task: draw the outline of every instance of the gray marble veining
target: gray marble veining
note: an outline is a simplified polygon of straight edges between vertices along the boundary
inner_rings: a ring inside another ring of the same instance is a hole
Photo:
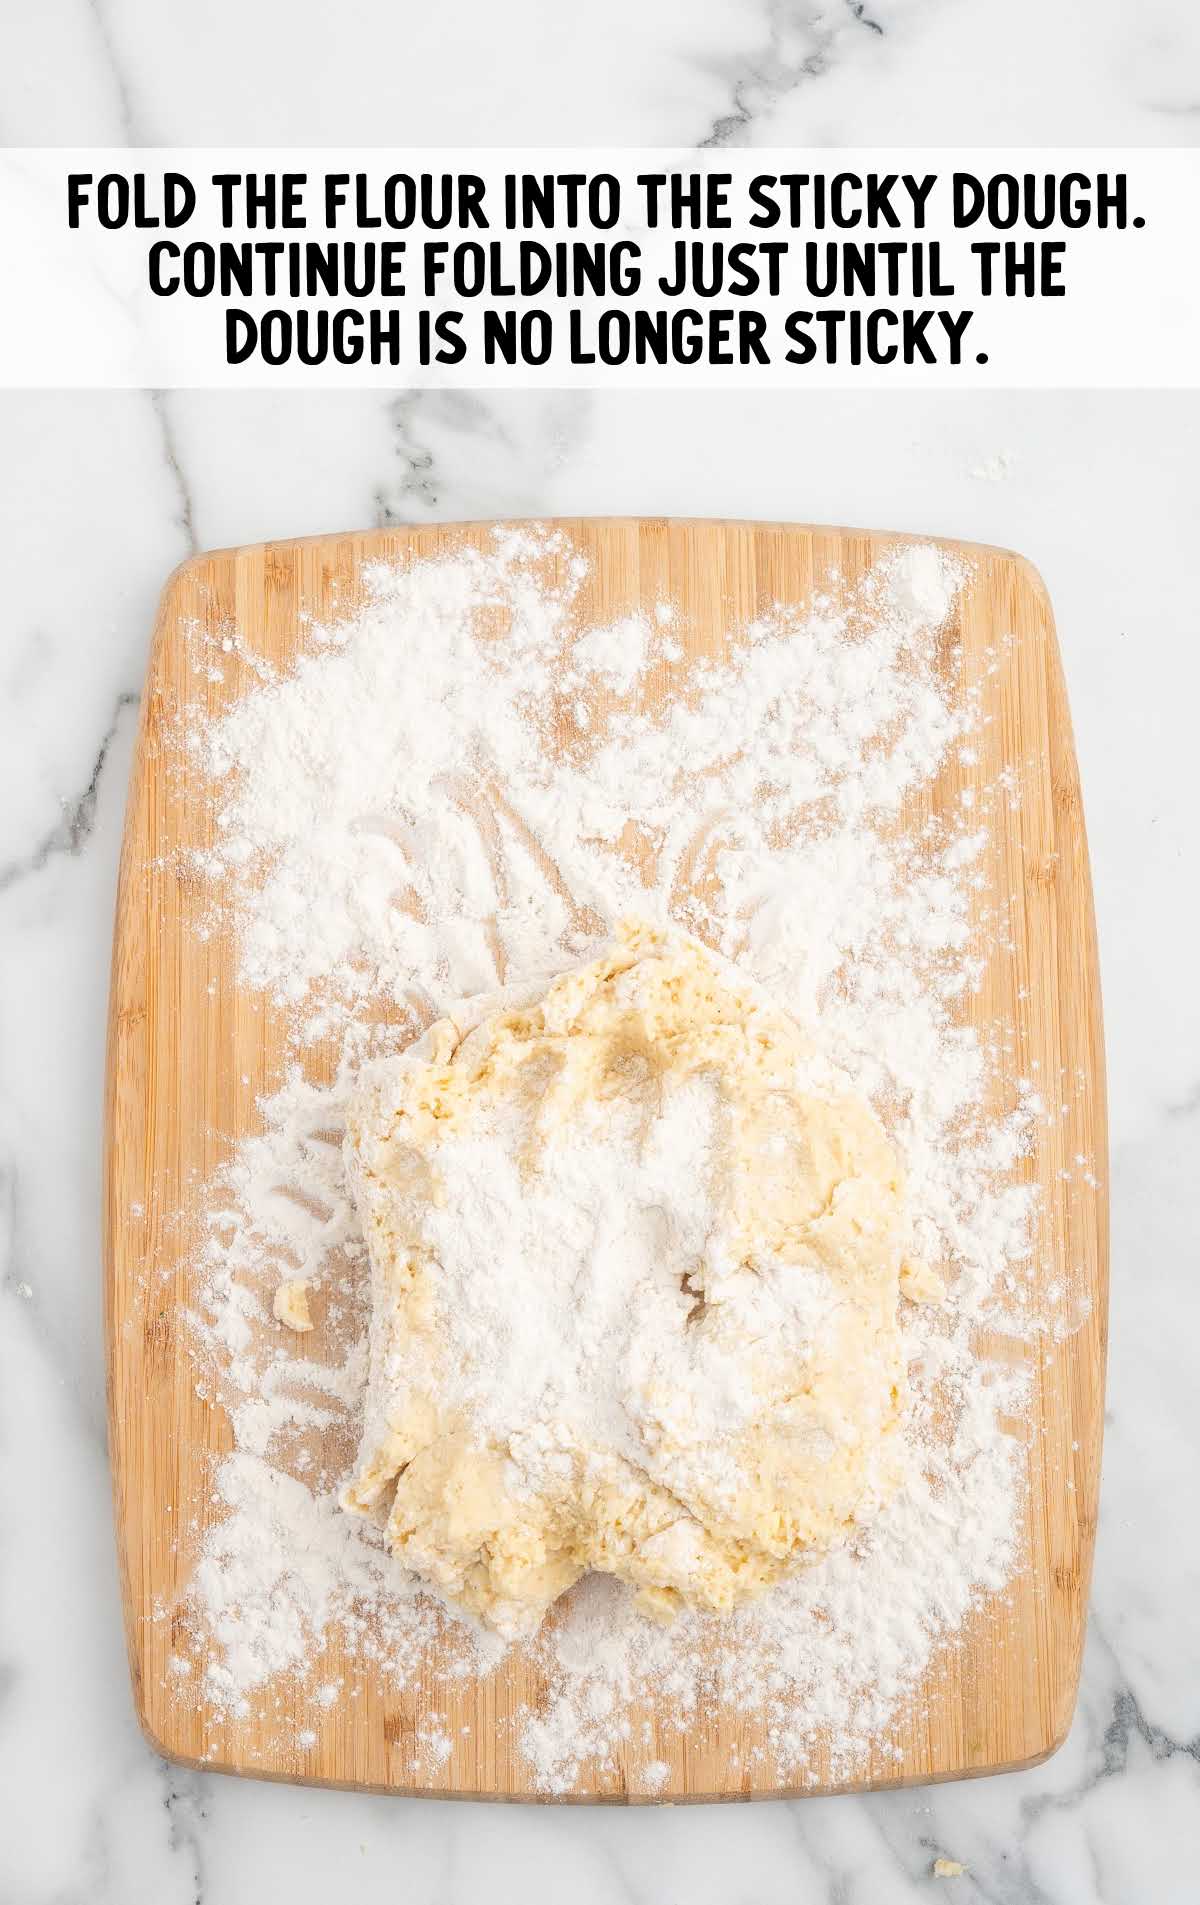
[[[1087,8],[1029,0],[709,0],[611,0],[601,13],[583,14],[549,0],[511,0],[503,7],[363,4],[332,32],[327,9],[299,0],[208,0],[204,7],[161,7],[144,0],[59,0],[59,4],[6,8],[0,69],[0,136],[6,144],[606,145],[741,144],[1181,145],[1191,142],[1200,94],[1200,22],[1188,0],[1091,0]]]

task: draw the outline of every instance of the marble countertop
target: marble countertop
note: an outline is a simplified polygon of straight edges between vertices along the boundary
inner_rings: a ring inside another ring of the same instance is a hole
[[[316,1900],[352,1873],[357,1897],[429,1902],[546,1895],[551,1884],[595,1905],[648,1901],[904,1900],[922,1894],[935,1855],[964,1859],[963,1897],[1076,1905],[1190,1897],[1200,1804],[1200,1640],[1194,1615],[1200,1539],[1184,1508],[1196,1449],[1192,1367],[1199,1330],[1195,1169],[1200,1122],[1200,1014],[1192,972],[1197,914],[1194,717],[1200,667],[1189,575],[1200,399],[1156,396],[810,398],[789,419],[777,400],[534,396],[376,399],[115,395],[0,398],[0,526],[9,600],[0,669],[0,1118],[0,1410],[3,1571],[0,1668],[0,1792],[20,1832],[0,1836],[0,1895],[18,1905],[59,1898],[235,1905],[269,1894]],[[132,1721],[116,1594],[105,1458],[97,1232],[99,1120],[109,920],[136,705],[156,596],[167,570],[190,548],[373,522],[575,510],[716,513],[854,521],[992,540],[1022,548],[1040,565],[1055,602],[1073,702],[1094,858],[1112,1071],[1114,1273],[1109,1425],[1092,1618],[1078,1721],[1058,1757],[1027,1774],[888,1796],[629,1815],[383,1801],[180,1773],[147,1751]]]
[[[5,8],[0,69],[0,136],[5,144],[521,145],[1172,145],[1193,143],[1200,106],[1200,18],[1189,0],[1087,0],[897,0],[608,0],[601,14],[546,0],[418,6],[411,0],[345,0],[338,13],[314,0],[207,0],[203,6],[155,5],[152,0],[46,0],[40,5]]]
[[[1194,549],[1200,397],[1163,395],[857,395],[660,397],[594,394],[281,396],[0,394],[0,543],[7,590],[0,642],[0,1888],[5,1905],[192,1905],[350,1896],[428,1905],[570,1896],[591,1905],[886,1904],[940,1893],[931,1862],[946,1855],[970,1867],[947,1896],[1013,1905],[1169,1905],[1193,1898],[1200,1823],[1200,1541],[1195,1514],[1200,1112],[1195,708],[1200,688]],[[134,1726],[120,1626],[106,1468],[98,1237],[100,1104],[111,906],[131,745],[155,600],[166,573],[189,549],[395,521],[574,512],[759,515],[951,534],[1018,547],[1039,565],[1053,596],[1068,674],[1092,845],[1109,1041],[1114,1264],[1108,1429],[1092,1616],[1077,1721],[1061,1753],[1030,1773],[885,1796],[629,1813],[391,1801],[188,1774],[157,1760]],[[1094,0],[1083,32],[1074,8],[1024,0],[810,0],[806,5],[613,1],[585,59],[573,10],[526,0],[498,9],[353,6],[355,33],[295,35],[310,10],[269,4],[162,10],[142,0],[60,0],[11,12],[0,32],[0,135],[7,143],[629,141],[1185,143],[1200,122],[1200,28],[1186,0]],[[431,71],[454,71],[452,93],[429,85]]]

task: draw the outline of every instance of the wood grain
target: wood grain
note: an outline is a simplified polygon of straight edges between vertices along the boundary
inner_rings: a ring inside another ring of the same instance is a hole
[[[491,1684],[464,1683],[443,1708],[454,1746],[442,1767],[414,1773],[412,1747],[431,1704],[427,1687],[396,1693],[378,1676],[330,1655],[329,1675],[355,1691],[316,1722],[285,1683],[250,1720],[219,1722],[172,1686],[168,1664],[198,1541],[211,1514],[211,1459],[231,1446],[227,1418],[199,1396],[182,1317],[196,1295],[186,1257],[203,1224],[201,1188],[255,1120],[255,1099],[279,1078],[283,1028],[238,989],[226,940],[196,938],[197,890],[178,866],[177,848],[205,844],[211,822],[204,802],[170,768],[166,732],[185,699],[219,712],[251,679],[234,657],[220,682],[198,678],[182,632],[189,621],[216,633],[234,620],[251,650],[285,663],[298,644],[300,611],[352,605],[363,560],[437,552],[489,538],[488,525],[452,525],[335,536],[219,552],[189,560],[169,580],[160,606],[130,793],[116,917],[108,1062],[105,1238],[111,1456],[129,1653],[138,1717],[155,1748],[178,1761],[261,1776],[429,1795],[531,1799],[528,1769],[508,1742],[507,1722],[536,1688],[519,1658]],[[980,1026],[1013,1026],[1019,1071],[1045,1080],[1051,1100],[1067,1079],[1072,1110],[1043,1134],[1027,1169],[1043,1196],[1044,1282],[1059,1282],[1082,1324],[1036,1359],[1029,1453],[1025,1571],[972,1621],[959,1647],[936,1659],[901,1737],[902,1758],[876,1757],[853,1786],[895,1786],[1031,1765],[1054,1749],[1068,1729],[1077,1685],[1096,1515],[1106,1331],[1106,1196],[1074,1167],[1077,1153],[1106,1161],[1103,1055],[1091,892],[1077,769],[1050,607],[1038,574],[1018,555],[970,546],[971,575],[954,630],[969,678],[982,681],[987,715],[977,773],[988,779],[1015,764],[1021,797],[1005,815],[980,906],[1008,905],[1014,952],[990,962],[983,986],[962,1008]],[[681,604],[694,647],[718,651],[728,625],[862,574],[898,537],[776,524],[603,519],[559,524],[591,560],[583,613],[606,621],[667,596]],[[622,1801],[732,1799],[778,1794],[772,1774],[753,1757],[762,1719],[729,1716],[683,1737],[649,1715],[656,1756],[671,1767],[665,1786],[651,1795],[626,1768],[589,1778],[587,1798]],[[952,761],[926,798],[933,812],[956,804],[963,770]],[[814,1791],[839,1790],[824,1766]]]

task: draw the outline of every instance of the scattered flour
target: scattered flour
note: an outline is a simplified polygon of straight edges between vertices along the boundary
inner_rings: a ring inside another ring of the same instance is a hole
[[[405,1046],[451,999],[512,982],[538,982],[586,954],[625,911],[679,922],[768,986],[875,1105],[906,1162],[919,1254],[947,1285],[942,1307],[901,1306],[913,1391],[908,1482],[867,1533],[735,1616],[653,1625],[610,1578],[586,1578],[530,1644],[550,1693],[517,1723],[521,1747],[544,1790],[569,1793],[626,1755],[633,1789],[655,1792],[668,1776],[652,1742],[630,1738],[630,1703],[650,1694],[662,1729],[697,1729],[720,1708],[767,1715],[770,1761],[779,1780],[804,1779],[823,1752],[843,1774],[887,1741],[932,1654],[1013,1571],[1024,1452],[1005,1424],[1023,1405],[1023,1365],[981,1359],[973,1345],[981,1324],[1028,1333],[1034,1210],[1014,1174],[1042,1108],[1029,1081],[1010,1080],[1002,1116],[987,1111],[1011,1066],[1002,1032],[987,1046],[956,1022],[957,1003],[1008,945],[1008,921],[978,904],[992,808],[1016,798],[1014,784],[969,787],[959,810],[913,829],[905,803],[955,754],[969,779],[983,713],[980,684],[963,682],[948,626],[964,571],[935,548],[901,548],[856,586],[732,630],[723,652],[688,657],[689,629],[668,603],[609,629],[585,626],[578,608],[587,568],[560,533],[497,533],[490,548],[364,575],[365,603],[342,623],[309,626],[300,659],[278,676],[225,630],[215,645],[248,675],[248,690],[216,724],[181,720],[177,766],[213,805],[215,845],[191,863],[206,896],[200,931],[233,935],[246,994],[286,1015],[293,1064],[213,1187],[196,1322],[201,1389],[229,1413],[235,1446],[214,1471],[226,1518],[208,1534],[192,1585],[193,1655],[213,1705],[243,1715],[274,1674],[289,1672],[311,1691],[314,1713],[346,1696],[321,1662],[329,1634],[403,1684],[435,1650],[447,1679],[494,1668],[500,1645],[417,1591],[366,1525],[337,1511],[336,1492],[353,1455],[364,1382],[365,1250],[341,1171],[344,1095],[363,1058]],[[277,1285],[308,1283],[317,1327],[299,1337],[273,1320]],[[417,1756],[430,1766],[451,1747],[435,1725]],[[564,581],[547,589],[536,572],[548,552]],[[649,674],[667,694],[656,713],[642,699]],[[197,674],[213,659],[195,636]]]

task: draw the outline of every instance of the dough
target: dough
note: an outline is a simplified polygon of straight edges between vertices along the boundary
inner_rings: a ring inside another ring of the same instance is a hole
[[[899,1159],[874,1114],[793,1020],[740,974],[687,935],[626,921],[598,959],[553,981],[538,1002],[451,1015],[406,1055],[366,1067],[351,1103],[345,1154],[370,1253],[374,1297],[363,1443],[343,1506],[381,1521],[394,1554],[444,1596],[512,1637],[534,1630],[554,1600],[589,1568],[630,1581],[648,1611],[726,1610],[764,1590],[784,1572],[849,1539],[890,1493],[897,1474],[904,1385],[896,1303],[911,1232]]]
[[[308,1300],[308,1280],[300,1279],[283,1282],[277,1286],[273,1298],[273,1313],[276,1319],[295,1332],[306,1333],[313,1329]]]

